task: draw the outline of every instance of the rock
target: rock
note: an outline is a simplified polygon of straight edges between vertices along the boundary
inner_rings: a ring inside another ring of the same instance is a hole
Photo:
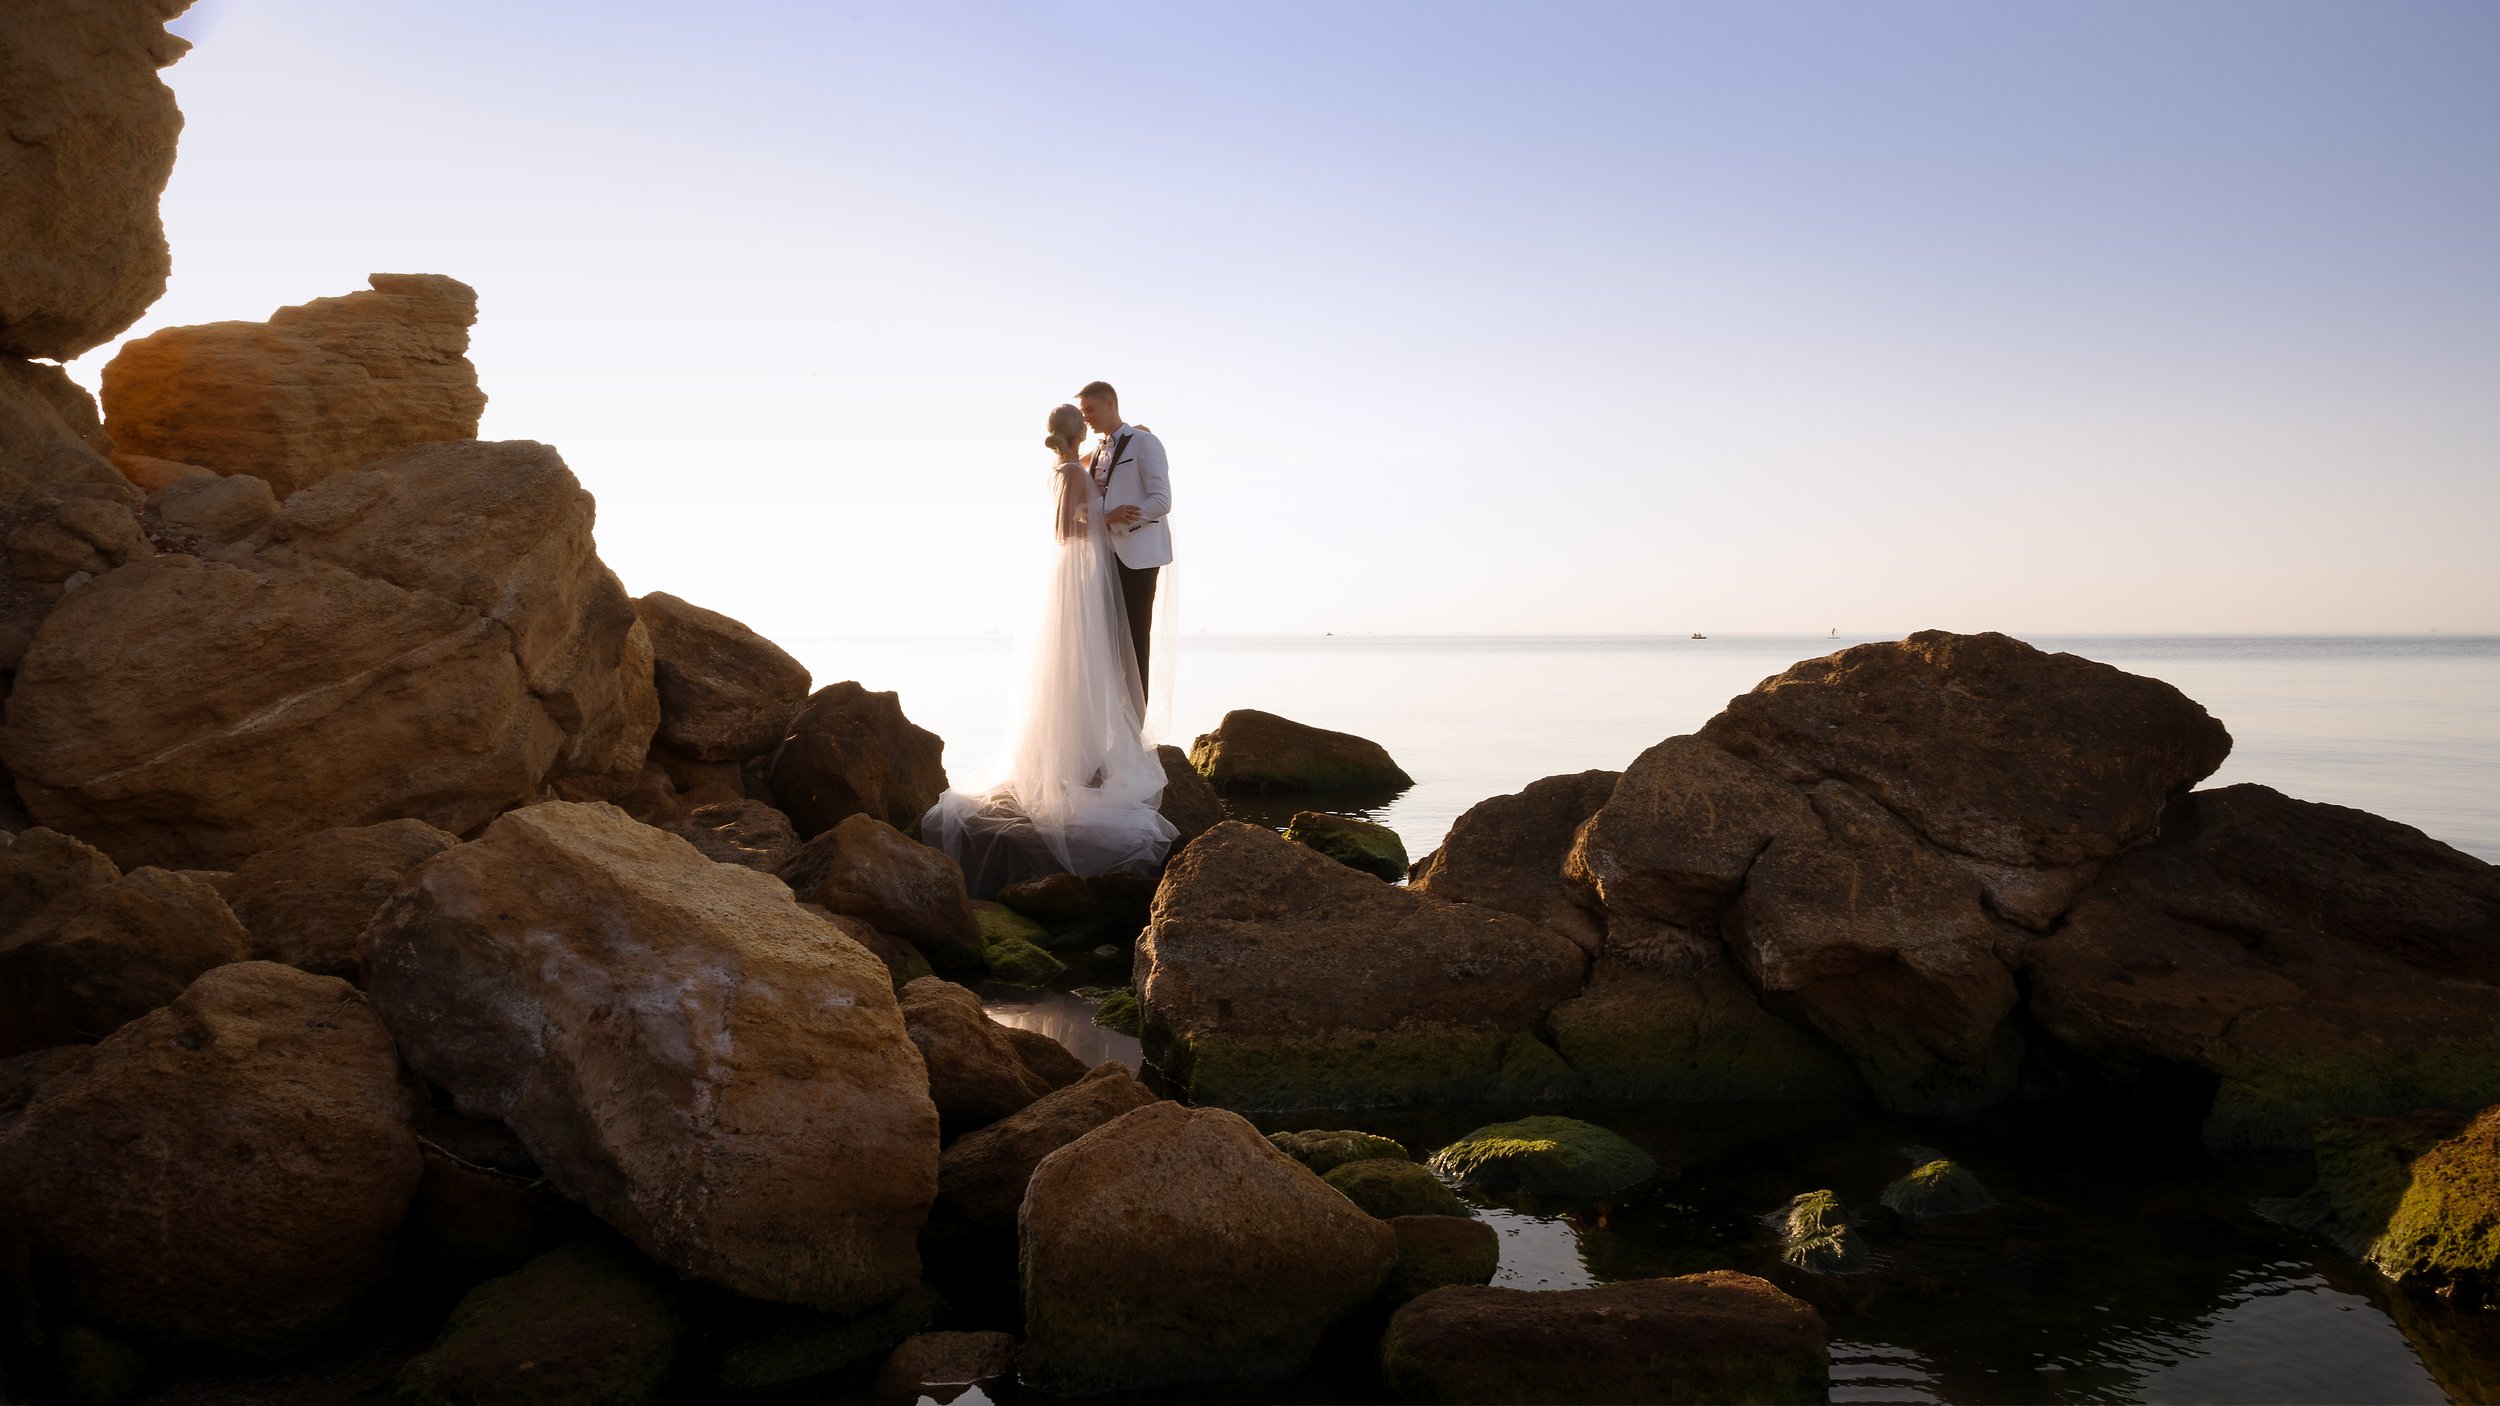
[[[2216,1149],[2300,1149],[2323,1114],[2393,1114],[2424,1107],[2474,1108],[2500,1101],[2500,1000],[2491,966],[2500,947],[2500,870],[2398,824],[2359,811],[2293,800],[2262,786],[2239,785],[2183,796],[2164,817],[2160,839],[2109,862],[2057,931],[2025,946],[2031,1014],[2085,1075],[2116,1086],[2182,1069],[2219,1081],[2203,1129]]]
[[[1624,956],[1608,955],[1596,963],[1583,993],[1554,1007],[1549,1024],[1557,1048],[1586,1081],[1589,1092],[1603,1098],[1742,1103],[1836,1101],[1863,1098],[1864,1087],[1851,1066],[1817,1035],[1765,1011],[1753,990],[1727,960],[1715,956],[1688,970],[1660,972]]]
[[[1299,843],[1354,869],[1395,884],[1405,878],[1408,864],[1404,843],[1391,828],[1361,818],[1303,810],[1293,816],[1283,834],[1286,839]]]
[[[1056,1039],[1040,1030],[1001,1024],[1001,1028],[1024,1067],[1050,1090],[1067,1087],[1086,1076],[1088,1069],[1081,1059]]]
[[[1374,1298],[1394,1259],[1395,1234],[1272,1147],[1245,1120],[1226,1111],[1157,1103],[1128,1112],[1046,1157],[1033,1174],[1020,1213],[1022,1283],[1027,1331],[1021,1379],[1032,1388],[1064,1395],[1146,1388],[1187,1381],[1288,1376],[1305,1365],[1330,1326]]]
[[[1310,1130],[1269,1134],[1269,1143],[1324,1178],[1342,1166],[1358,1161],[1373,1159],[1409,1160],[1410,1154],[1404,1145],[1392,1139],[1356,1130]]]
[[[1994,1207],[1997,1200],[1973,1173],[1946,1158],[1930,1158],[1887,1186],[1881,1197],[1883,1204],[1912,1221],[1949,1217]]]
[[[124,1340],[85,1325],[73,1324],[62,1327],[54,1336],[54,1382],[62,1398],[76,1406],[100,1406],[137,1400],[145,1384],[149,1368],[145,1355]]]
[[[0,113],[6,113],[8,142],[0,145],[0,356],[69,360],[126,329],[162,294],[171,265],[157,206],[173,164],[182,115],[157,71],[175,62],[190,46],[163,26],[186,7],[182,0],[153,0],[144,4],[61,4],[14,8],[9,43],[0,53]]]
[[[810,674],[803,664],[740,622],[657,591],[636,599],[635,610],[652,637],[661,712],[659,739],[683,754],[702,760],[731,761],[772,752],[782,744],[793,717],[808,698]]]
[[[2313,1223],[2406,1288],[2432,1293],[2458,1307],[2487,1310],[2500,1306],[2500,1149],[2500,1107],[2471,1116],[2427,1109],[2394,1118],[2332,1117],[2322,1120],[2316,1134],[2317,1185],[2306,1200]]]
[[[701,853],[717,862],[741,865],[768,874],[776,873],[797,851],[800,845],[789,819],[780,812],[758,801],[742,800],[699,806],[680,819],[661,827],[688,840]]]
[[[247,475],[224,477],[202,470],[195,476],[182,478],[151,493],[143,517],[155,534],[192,552],[206,554],[252,540],[281,516],[281,505],[266,481]]]
[[[115,451],[108,455],[109,460],[134,486],[151,495],[175,484],[191,480],[216,481],[222,477],[214,471],[198,465],[146,455]],[[264,492],[268,487],[265,481],[259,481]]]
[[[551,1251],[508,1276],[481,1285],[462,1298],[429,1351],[410,1362],[397,1379],[395,1399],[406,1406],[524,1406],[546,1402],[653,1403],[662,1399],[662,1389],[689,1333],[666,1280],[632,1252],[602,1241],[582,1241]]]
[[[1366,1158],[1348,1162],[1324,1174],[1321,1179],[1366,1212],[1383,1220],[1408,1216],[1465,1216],[1465,1205],[1424,1166],[1408,1160],[1388,1158]]]
[[[474,438],[486,400],[466,352],[478,309],[475,290],[457,280],[433,274],[373,274],[364,290],[281,309],[263,323],[237,321],[164,328],[125,344],[101,372],[106,427],[124,452],[195,464],[222,474],[249,474],[266,479],[281,497],[417,444]]]
[[[102,1038],[180,996],[196,977],[213,967],[247,959],[247,934],[212,887],[200,880],[144,867],[118,879],[68,889],[0,940],[0,1056]]]
[[[7,1127],[51,1080],[82,1070],[92,1059],[95,1047],[90,1045],[66,1045],[0,1058],[0,1133]]]
[[[1559,1067],[1561,1062],[1532,1033],[1547,1012],[1581,985],[1583,954],[1565,937],[1520,917],[1480,906],[1451,903],[1377,882],[1259,827],[1228,821],[1200,837],[1171,864],[1158,891],[1152,923],[1137,947],[1136,970],[1148,1053],[1198,1101],[1254,1108],[1338,1107],[1485,1096],[1504,1079],[1506,1063]]]
[[[1035,1167],[1051,1153],[1107,1122],[1158,1099],[1116,1062],[1104,1062],[1075,1083],[1044,1095],[1011,1115],[959,1137],[940,1154],[938,1196],[930,1212],[928,1241],[957,1257],[988,1251],[1001,1262],[1012,1262],[1017,1212]]]
[[[539,799],[590,799],[616,801],[632,799],[645,787],[653,738],[660,716],[649,636],[638,621],[629,627],[615,665],[603,677],[594,670],[584,678],[583,705],[590,710],[582,727],[572,735]]]
[[[1439,1150],[1430,1161],[1431,1169],[1477,1190],[1582,1199],[1612,1197],[1660,1173],[1659,1165],[1647,1152],[1609,1130],[1579,1120],[1548,1115],[1482,1127]]]
[[[1169,848],[1175,852],[1225,818],[1221,796],[1191,764],[1188,754],[1168,743],[1155,748],[1166,777],[1166,786],[1158,810],[1178,831]]]
[[[1821,839],[1824,826],[1798,792],[1708,742],[1692,737],[1672,737],[1641,754],[1573,840],[1563,867],[1569,881],[1604,908],[1611,926],[1631,916],[1710,934],[1757,859],[1775,839]]]
[[[961,869],[946,854],[919,843],[874,816],[857,813],[809,841],[779,868],[780,875],[802,900],[855,918],[911,942],[943,970],[977,970],[983,965],[982,926],[967,894]]]
[[[1858,788],[1934,846],[1985,861],[2039,869],[2110,857],[2152,834],[2165,803],[2219,767],[2231,742],[2222,725],[2170,685],[2067,654],[2047,654],[2003,635],[1926,631],[1896,643],[1862,645],[1795,666],[1736,699],[1699,731],[1698,738],[1793,784],[1840,779]]]
[[[1353,735],[1316,728],[1257,710],[1235,710],[1225,715],[1214,732],[1197,737],[1188,756],[1192,765],[1217,791],[1227,793],[1407,787],[1415,783],[1378,744]]]
[[[871,1385],[871,1396],[881,1400],[916,1401],[925,1394],[945,1402],[966,1387],[975,1387],[1007,1376],[1015,1367],[1017,1340],[1006,1332],[938,1332],[917,1334],[895,1348]]]
[[[1383,1296],[1392,1307],[1403,1304],[1441,1287],[1486,1285],[1499,1269],[1499,1236],[1491,1225],[1483,1221],[1459,1215],[1422,1214],[1393,1216],[1387,1220],[1396,1238],[1397,1257]]]
[[[142,496],[104,456],[112,447],[98,420],[92,398],[59,367],[0,358],[0,669],[16,669],[41,622],[72,587],[113,567],[153,553],[135,514]]]
[[[1147,922],[1156,887],[1155,879],[1137,874],[1082,875],[1049,874],[1005,886],[995,901],[1043,928],[1044,936],[1027,938],[1040,946],[1062,951],[1088,948],[1106,942],[1123,944],[1133,941]]]
[[[900,1006],[906,1030],[927,1064],[929,1090],[947,1137],[996,1121],[1029,1105],[1049,1091],[1047,1082],[1027,1067],[1004,1028],[987,1016],[976,993],[934,976],[912,981],[902,992]]]
[[[1381,1349],[1383,1375],[1393,1395],[1404,1401],[1535,1402],[1822,1402],[1828,1390],[1829,1364],[1825,1325],[1813,1309],[1754,1276],[1716,1271],[1673,1278],[1635,1280],[1581,1290],[1531,1291],[1485,1287],[1448,1288],[1420,1297],[1393,1315]]]
[[[725,1347],[712,1384],[721,1392],[744,1397],[857,1374],[905,1341],[931,1327],[944,1307],[942,1296],[926,1285],[917,1285],[899,1297],[858,1314],[840,1316],[782,1306],[739,1306],[735,1323],[738,1339]]]
[[[1425,858],[1411,886],[1434,897],[1496,908],[1551,926],[1594,955],[1603,937],[1599,923],[1581,904],[1579,892],[1564,879],[1564,866],[1581,826],[1606,803],[1620,777],[1609,770],[1545,777],[1518,793],[1481,801],[1458,818],[1440,848]]]
[[[121,877],[118,867],[98,850],[76,838],[39,826],[0,839],[0,934],[14,930],[62,894],[85,887],[114,882]]]
[[[1811,1275],[1844,1275],[1860,1273],[1872,1267],[1872,1255],[1849,1221],[1836,1196],[1826,1189],[1800,1194],[1767,1219],[1780,1233],[1782,1244],[1781,1262]]]
[[[1142,1010],[1132,988],[1122,987],[1105,991],[1091,1017],[1093,1024],[1136,1039],[1142,1031]],[[1078,994],[1086,994],[1084,988]]]
[[[815,905],[802,903],[801,909],[877,957],[888,969],[896,996],[911,981],[934,974],[927,959],[909,943],[878,931],[854,918],[832,913]]]
[[[973,903],[979,927],[984,962],[993,980],[1028,986],[1042,986],[1066,970],[1066,966],[1037,944],[1048,939],[1049,933],[1039,925],[997,902],[984,900]]]
[[[812,839],[853,814],[868,814],[910,835],[947,786],[942,739],[912,724],[902,713],[895,693],[871,693],[854,681],[819,688],[789,721],[787,735],[773,755],[768,779],[776,805],[791,816],[801,835]]]
[[[424,1168],[403,1236],[404,1251],[466,1283],[510,1273],[588,1231],[588,1218],[550,1185],[518,1139],[499,1123],[464,1117],[450,1110],[429,1108],[420,1112],[415,1124]]]
[[[411,818],[376,825],[319,831],[247,859],[218,887],[249,934],[251,956],[363,983],[358,942],[366,925],[411,869],[458,843],[456,836]]]
[[[782,885],[749,870],[706,860],[682,840],[638,824],[608,805],[550,802],[505,814],[479,838],[426,862],[372,921],[363,943],[370,992],[412,1067],[449,1091],[461,1113],[505,1122],[551,1179],[645,1251],[683,1274],[754,1297],[851,1312],[894,1297],[919,1279],[914,1235],[935,1190],[937,1121],[922,1060],[906,1034],[884,964],[794,903]]]
[[[49,1079],[0,1138],[0,1198],[31,1233],[38,1258],[64,1288],[58,1311],[127,1332],[146,1343],[247,1357],[282,1356],[343,1325],[361,1301],[387,1285],[395,1240],[421,1173],[420,1154],[408,1124],[417,1102],[387,1033],[352,986],[273,963],[242,961],[209,969],[174,1001],[110,1035],[79,1070]]]

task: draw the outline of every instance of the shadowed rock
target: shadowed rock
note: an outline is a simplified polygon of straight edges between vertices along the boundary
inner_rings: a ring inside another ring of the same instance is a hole
[[[127,1023],[175,999],[205,970],[249,957],[247,934],[212,886],[196,878],[144,867],[120,878],[66,890],[0,940],[0,1057],[56,1045],[103,1039]]]
[[[767,775],[776,805],[791,817],[802,837],[814,837],[854,814],[868,814],[907,834],[916,834],[920,819],[947,788],[942,740],[908,721],[894,693],[872,693],[853,681],[818,689],[790,721],[787,736],[775,752]]]
[[[1603,930],[1563,871],[1580,829],[1615,790],[1620,774],[1606,770],[1542,778],[1520,792],[1479,802],[1456,820],[1440,848],[1424,859],[1410,887],[1446,900],[1479,904],[1524,916],[1559,931],[1593,955],[1599,948]]]
[[[1190,764],[1219,792],[1291,792],[1413,785],[1413,781],[1379,744],[1349,734],[1320,729],[1257,710],[1236,710],[1226,714],[1214,732],[1198,737],[1190,750]]]
[[[658,739],[689,757],[713,761],[739,760],[772,751],[781,745],[793,717],[807,699],[810,677],[804,665],[738,621],[656,591],[635,601],[638,615],[652,636],[662,719]]]
[[[1303,810],[1294,815],[1283,833],[1286,839],[1304,845],[1355,870],[1394,884],[1405,877],[1408,865],[1404,843],[1391,827],[1355,817]]]
[[[900,1007],[909,1039],[920,1051],[927,1066],[930,1097],[936,1105],[944,1134],[949,1136],[996,1121],[1024,1108],[1050,1091],[1050,1084],[1028,1067],[1004,1028],[984,1014],[979,996],[966,988],[933,976],[912,981],[901,992]]]
[[[719,862],[736,864],[772,875],[798,851],[799,843],[788,818],[762,801],[740,800],[699,806],[683,818],[661,827],[686,839],[707,857]]]
[[[318,831],[246,860],[217,885],[250,935],[252,956],[363,984],[359,940],[366,925],[411,869],[458,843],[457,837],[419,820],[398,820],[372,826]]]
[[[982,927],[967,894],[961,869],[948,855],[917,842],[875,817],[856,813],[803,845],[780,867],[779,874],[802,900],[848,915],[914,944],[941,968],[978,971],[983,964]]]
[[[690,1330],[665,1278],[632,1252],[602,1241],[583,1241],[551,1251],[505,1277],[478,1286],[459,1301],[431,1348],[404,1367],[396,1383],[397,1400],[417,1406],[435,1403],[626,1402],[655,1401]]]
[[[58,367],[0,358],[0,669],[16,669],[39,626],[72,585],[154,552],[135,516],[142,495],[104,456],[112,446],[100,425],[93,399]]]
[[[931,1210],[927,1240],[934,1251],[956,1260],[983,1254],[999,1266],[1013,1263],[1016,1216],[1034,1169],[1047,1155],[1129,1111],[1158,1101],[1117,1062],[1105,1062],[1068,1086],[1047,1094],[1010,1115],[958,1138],[940,1156],[938,1197]]]

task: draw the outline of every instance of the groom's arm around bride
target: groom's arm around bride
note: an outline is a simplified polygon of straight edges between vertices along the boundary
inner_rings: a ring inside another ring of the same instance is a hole
[[[1117,562],[1124,607],[1141,681],[1147,678],[1152,614],[1159,570],[1174,559],[1167,517],[1172,505],[1168,463],[1161,441],[1150,431],[1123,420],[1115,389],[1098,380],[1079,392],[1078,403],[1085,420],[1104,438],[1091,467],[1107,510],[1105,518]]]

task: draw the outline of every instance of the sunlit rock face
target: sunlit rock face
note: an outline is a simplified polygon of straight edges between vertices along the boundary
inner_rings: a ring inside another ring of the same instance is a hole
[[[190,0],[16,0],[7,10],[7,41],[0,50],[0,284],[0,357],[67,360],[112,338],[135,321],[163,293],[171,263],[157,204],[173,166],[183,116],[157,72],[180,58],[190,46],[163,28]]]
[[[453,278],[430,274],[373,274],[369,289],[282,309],[265,322],[232,321],[162,329],[125,345],[102,372],[106,428],[122,453],[193,465],[223,474],[249,474],[269,481],[280,497],[416,444],[474,438],[486,400],[466,352],[478,309],[475,290]]]

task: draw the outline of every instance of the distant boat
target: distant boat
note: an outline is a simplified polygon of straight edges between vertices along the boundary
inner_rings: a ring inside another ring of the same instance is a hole
[[[1699,640],[1707,639],[1706,635],[1699,632],[1695,632],[1690,635],[1690,639]]]
[[[1837,639],[1837,631],[1835,626],[1829,632],[1827,637]]]

